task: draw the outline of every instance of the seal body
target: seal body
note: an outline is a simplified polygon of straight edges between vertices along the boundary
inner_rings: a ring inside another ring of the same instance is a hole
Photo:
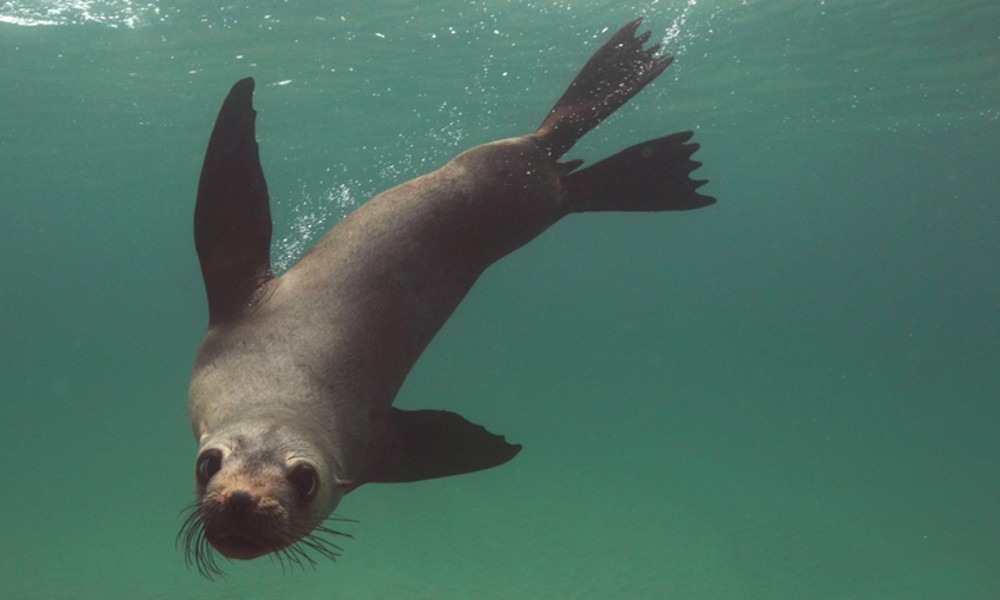
[[[464,473],[496,466],[512,458],[521,448],[447,411],[400,411],[391,404],[413,364],[480,275],[493,262],[520,247],[569,213],[609,210],[661,211],[700,208],[715,200],[696,191],[704,182],[689,177],[700,164],[690,158],[696,147],[689,131],[647,141],[579,171],[580,161],[558,161],[573,143],[660,74],[672,60],[643,47],[650,34],[636,36],[637,20],[621,29],[595,53],[535,133],[471,148],[438,169],[375,196],[338,223],[293,266],[278,278],[269,271],[270,221],[266,187],[255,142],[252,79],[238,81],[223,104],[205,156],[195,214],[196,243],[209,301],[209,326],[196,358],[189,394],[190,421],[200,448],[196,466],[196,502],[181,534],[189,557],[206,575],[217,572],[209,544],[226,557],[245,559],[271,553],[301,565],[312,551],[331,557],[340,550],[325,534],[338,535],[324,523],[345,494],[366,482],[403,482]]]

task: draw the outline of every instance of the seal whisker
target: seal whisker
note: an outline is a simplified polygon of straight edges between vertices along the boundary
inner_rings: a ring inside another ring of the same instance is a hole
[[[273,553],[272,557],[277,559],[282,568],[283,575],[294,566],[305,572],[306,565],[314,569],[318,563],[302,549],[298,547],[298,542],[289,544]]]
[[[309,535],[301,540],[296,545],[296,549],[304,553],[306,552],[297,546],[305,546],[326,558],[332,561],[336,561],[337,557],[343,553],[343,549],[330,541],[319,538],[313,535]]]
[[[354,539],[351,535],[331,528],[322,524],[316,525],[311,528],[306,524],[298,524],[293,528],[292,535],[296,540],[280,550],[284,558],[297,565],[304,570],[307,564],[314,569],[317,565],[317,560],[309,553],[312,552],[334,562],[345,550],[333,541],[320,536],[324,535],[344,537]],[[340,518],[329,518],[326,520],[350,521],[357,522],[350,519]]]
[[[313,532],[352,539],[354,539],[353,535],[337,530],[331,528],[325,525],[321,524],[314,527]]]
[[[272,563],[276,562],[280,565],[283,575],[287,574],[289,567],[286,563],[286,559],[289,562],[294,563],[295,561],[294,557],[289,556],[287,548],[283,548],[270,554],[270,556]]]
[[[301,548],[299,543],[295,543],[288,548],[289,553],[294,554],[296,558],[296,562],[303,571],[307,565],[314,570],[317,565],[317,561],[308,554],[305,550]]]
[[[224,577],[225,574],[216,562],[214,549],[205,537],[205,530],[201,515],[201,502],[196,500],[182,509],[181,514],[187,513],[175,540],[175,545],[183,547],[184,560],[187,567],[195,567],[201,576],[213,581],[216,577]]]
[[[303,538],[303,543],[307,543],[311,547],[325,556],[333,560],[344,552],[343,548],[329,539],[320,536],[325,535],[349,539],[353,540],[354,536],[350,534],[334,529],[324,524],[319,524],[313,528],[312,532]],[[356,522],[356,520],[344,518],[329,519],[330,520]]]
[[[351,518],[340,515],[331,515],[324,520],[327,521],[346,522],[353,523],[357,523],[361,522],[356,519]]]

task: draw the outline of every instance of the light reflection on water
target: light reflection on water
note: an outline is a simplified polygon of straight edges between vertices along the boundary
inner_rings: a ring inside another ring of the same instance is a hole
[[[122,27],[131,28],[160,20],[160,10],[153,2],[132,2],[128,0],[57,0],[55,1],[12,1],[0,3],[0,23],[31,27],[42,26],[76,25],[86,23],[94,23],[114,28]]]

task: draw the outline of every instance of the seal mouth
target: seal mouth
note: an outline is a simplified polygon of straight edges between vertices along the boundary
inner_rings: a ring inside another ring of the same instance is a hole
[[[221,554],[229,559],[247,560],[278,551],[295,542],[301,537],[288,510],[275,497],[253,500],[249,494],[235,492],[227,495],[215,494],[206,495],[200,504],[200,518],[204,525],[206,540]]]
[[[229,559],[247,560],[271,553],[284,572],[287,568],[314,568],[322,557],[335,562],[344,549],[332,540],[339,538],[354,539],[352,535],[327,526],[327,521],[356,523],[356,520],[337,516],[328,517],[325,521],[313,527],[290,527],[297,533],[286,539],[266,543],[241,530],[217,531],[209,532],[203,517],[204,500],[195,500],[181,512],[186,515],[176,538],[176,545],[183,548],[185,562],[188,567],[195,567],[201,576],[211,580],[225,575],[217,560],[217,554]]]

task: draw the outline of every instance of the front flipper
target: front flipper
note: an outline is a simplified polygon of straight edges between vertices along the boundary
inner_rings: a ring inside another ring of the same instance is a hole
[[[380,432],[374,446],[363,480],[356,483],[383,482],[408,482],[468,473],[501,465],[514,457],[521,449],[521,445],[509,444],[502,436],[496,435],[454,413],[434,410],[405,411],[391,408],[377,417],[376,430]]]
[[[195,242],[208,298],[210,326],[238,316],[251,304],[261,285],[271,278],[270,259],[271,222],[268,194],[255,137],[255,112],[252,107],[253,79],[247,78],[236,83],[225,100],[217,118],[207,149],[199,183],[194,222]]]

